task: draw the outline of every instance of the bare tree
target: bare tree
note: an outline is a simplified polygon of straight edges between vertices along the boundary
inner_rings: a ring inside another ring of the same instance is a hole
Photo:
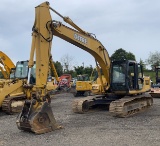
[[[70,70],[73,70],[73,66],[76,66],[77,63],[74,61],[74,57],[69,55],[70,54],[64,54],[66,55],[62,56],[61,61],[62,66],[63,64],[63,70],[68,70],[66,71]]]
[[[146,61],[147,64],[151,65],[152,68],[156,66],[159,66],[160,64],[160,52],[156,51],[154,52],[150,52],[148,59]]]

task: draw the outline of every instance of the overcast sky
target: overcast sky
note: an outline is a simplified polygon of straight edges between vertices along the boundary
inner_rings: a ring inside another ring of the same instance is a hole
[[[150,52],[160,51],[160,1],[158,0],[97,0],[50,0],[50,6],[56,10],[64,16],[68,16],[80,27],[87,32],[94,33],[99,41],[104,45],[108,52],[110,56],[114,53],[117,49],[122,48],[129,52],[132,52],[136,57],[136,59],[139,63],[140,57],[144,62],[148,57]],[[19,60],[28,60],[30,52],[32,27],[34,22],[35,14],[35,7],[45,1],[41,0],[1,0],[0,9],[0,50],[7,54],[15,63]],[[60,61],[63,56],[67,54],[74,58],[75,65],[82,65],[83,61],[85,66],[91,65],[95,66],[94,58],[88,53],[73,45],[66,42],[60,38],[54,37],[52,44],[52,53],[54,61]],[[57,20],[62,22],[66,25],[61,18],[52,12],[51,11],[52,19]]]

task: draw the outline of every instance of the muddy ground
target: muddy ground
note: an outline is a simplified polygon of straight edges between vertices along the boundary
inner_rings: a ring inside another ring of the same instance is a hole
[[[61,146],[159,146],[160,144],[160,99],[154,99],[154,103],[153,107],[144,112],[129,118],[120,118],[112,117],[108,111],[104,110],[97,110],[93,112],[90,112],[86,114],[76,114],[72,112],[71,105],[73,99],[75,99],[72,94],[67,93],[60,95],[56,95],[52,100],[51,106],[55,117],[58,123],[62,125],[64,129],[53,131],[49,133],[38,135],[31,133],[18,130],[16,123],[16,119],[17,115],[7,115],[1,112],[0,115],[0,146]]]

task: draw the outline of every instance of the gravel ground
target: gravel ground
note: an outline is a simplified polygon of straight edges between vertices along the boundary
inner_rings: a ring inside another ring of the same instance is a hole
[[[129,118],[116,118],[111,116],[109,112],[105,110],[90,112],[86,114],[75,114],[72,112],[71,105],[72,100],[76,98],[72,96],[73,95],[69,94],[63,94],[54,96],[51,104],[54,115],[58,123],[65,127],[64,129],[53,131],[49,133],[38,135],[28,132],[21,131],[17,129],[16,123],[16,119],[17,115],[6,115],[1,112],[0,115],[0,146],[43,146],[102,146],[160,146],[160,118],[159,114],[160,104],[160,99],[154,99],[154,103],[153,107],[144,112]]]

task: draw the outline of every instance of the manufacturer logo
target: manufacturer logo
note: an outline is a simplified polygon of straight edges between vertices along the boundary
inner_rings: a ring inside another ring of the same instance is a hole
[[[74,34],[74,39],[75,39],[85,44],[87,44],[87,39],[77,34]]]

